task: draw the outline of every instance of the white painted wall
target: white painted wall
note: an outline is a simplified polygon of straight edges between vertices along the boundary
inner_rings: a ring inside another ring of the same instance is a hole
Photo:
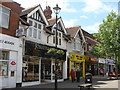
[[[4,42],[0,42],[0,48],[1,50],[5,50],[9,51],[9,61],[8,68],[9,66],[8,70],[9,72],[8,73],[8,77],[4,77],[3,76],[2,81],[4,81],[4,86],[9,87],[9,88],[16,87],[16,83],[23,81],[22,80],[22,47],[20,47],[22,43],[22,40],[14,37],[9,36],[4,34],[0,34],[0,38],[1,36],[0,40]],[[16,63],[16,65],[11,65],[11,61],[15,61]],[[13,43],[15,44],[10,45],[12,44],[5,43],[5,41],[8,41]],[[14,71],[14,77],[11,77],[11,71]]]

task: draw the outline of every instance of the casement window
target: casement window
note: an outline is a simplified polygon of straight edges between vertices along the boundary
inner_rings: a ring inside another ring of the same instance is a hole
[[[56,34],[54,30],[53,31],[54,35],[55,34],[53,37],[53,42],[55,45],[55,40],[57,45],[59,45],[57,44],[61,45],[62,40],[61,42],[62,38],[62,33],[57,31],[57,42],[55,36]]]
[[[9,9],[5,7],[2,7],[0,4],[0,19],[1,17],[0,22],[0,27],[8,29],[9,27],[9,21],[10,13],[10,9]]]
[[[41,24],[38,24],[38,29],[41,29]]]
[[[38,39],[41,39],[41,31],[38,31]]]
[[[34,25],[33,24],[33,23],[30,19],[29,22],[30,26]]]
[[[28,36],[31,37],[32,37],[32,31],[33,33],[32,28],[33,27],[29,27],[29,32]]]
[[[37,22],[30,20],[29,19],[30,28],[29,26],[28,32],[28,36],[31,37],[39,39],[41,39],[41,34],[42,24],[40,24]]]
[[[8,76],[8,63],[9,59],[8,61],[9,57],[9,52],[7,51],[0,51],[1,55],[0,53],[0,76]]]
[[[34,26],[36,29],[37,27],[37,23],[35,21]]]
[[[36,38],[37,38],[37,29],[34,29],[33,32],[33,37]]]

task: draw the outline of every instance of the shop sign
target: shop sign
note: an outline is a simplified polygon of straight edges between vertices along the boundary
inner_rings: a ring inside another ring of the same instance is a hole
[[[13,42],[6,40],[0,40],[0,43],[5,44],[14,45],[14,42]]]
[[[116,63],[114,62],[116,61],[107,59],[106,62],[106,64],[113,65]]]
[[[14,65],[16,65],[16,63],[17,62],[13,61],[9,64]]]
[[[74,60],[81,61],[85,60],[85,56],[81,55],[77,55],[77,54],[70,53],[70,60]]]
[[[11,61],[10,64],[10,70],[15,71],[16,69],[16,61]]]
[[[104,58],[99,58],[99,63],[101,63],[105,64],[106,63]]]
[[[90,58],[90,61],[96,61],[96,59],[94,58]]]

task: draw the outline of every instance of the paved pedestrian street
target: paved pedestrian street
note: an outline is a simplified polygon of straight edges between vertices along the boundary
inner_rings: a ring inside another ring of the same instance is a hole
[[[120,90],[119,83],[120,85],[120,80],[114,79],[108,79],[108,77],[96,76],[93,77],[92,85],[93,85],[91,89],[88,90]],[[71,80],[67,80],[63,82],[59,82],[58,85],[58,90],[80,90],[80,89],[78,86],[78,85],[83,84],[84,84],[85,80],[86,79],[82,78],[79,83],[75,81],[73,83]],[[37,90],[54,90],[54,83],[41,82],[43,83],[39,85],[28,86],[20,88],[9,89],[12,90],[20,90],[18,89],[22,90],[20,89],[30,90],[34,90],[32,89]],[[81,89],[82,90],[87,90],[85,89]],[[5,90],[7,90],[6,88]]]
[[[93,77],[93,83],[92,81],[93,87],[93,88],[98,89],[104,89],[102,88],[107,89],[114,90],[118,90],[119,87],[118,86],[120,82],[120,80],[112,79],[108,79],[108,77],[96,76]],[[67,80],[63,82],[59,82],[58,84],[58,88],[73,88],[71,89],[75,88],[79,88],[78,85],[83,84],[84,84],[85,80],[86,79],[82,79],[81,78],[80,83],[76,82],[76,81],[72,83],[70,80]],[[54,83],[46,83],[48,84],[44,83],[42,84],[33,86],[25,87],[23,88],[54,88]]]

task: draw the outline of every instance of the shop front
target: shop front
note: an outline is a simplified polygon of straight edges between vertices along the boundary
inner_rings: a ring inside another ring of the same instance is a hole
[[[106,73],[106,59],[102,58],[99,58],[98,61],[98,74],[100,75],[102,71],[104,76]]]
[[[17,86],[18,84],[22,82],[21,79],[22,81],[21,77],[22,77],[21,73],[22,73],[21,67],[22,63],[21,64],[22,60],[22,47],[20,47],[20,46],[22,42],[20,39],[9,36],[8,35],[0,34],[0,37],[3,37],[1,38],[0,39],[0,89],[3,88],[13,88]]]
[[[74,71],[80,70],[81,74],[81,77],[85,77],[85,56],[72,53],[69,53],[70,58],[69,63],[69,72],[70,72],[72,68]],[[70,75],[69,78],[71,79]]]
[[[89,59],[85,61],[86,71],[86,73],[91,73],[93,76],[98,74],[98,60],[95,58],[89,58]]]
[[[115,72],[116,70],[115,65],[115,61],[110,59],[106,59],[106,67],[107,73],[110,72]]]
[[[23,86],[33,85],[40,84],[42,82],[54,82],[54,80],[55,74],[54,76],[55,70],[55,59],[51,57],[51,56],[47,54],[47,52],[50,48],[54,48],[51,46],[43,45],[35,42],[29,41],[25,41],[25,55],[23,57],[23,77],[22,82],[23,80]],[[59,68],[58,80],[58,82],[60,78],[60,81],[63,81],[63,63],[65,62],[66,58],[66,54],[62,56],[61,59],[58,59],[58,70]],[[64,51],[63,49],[64,53],[66,53],[65,49]]]

